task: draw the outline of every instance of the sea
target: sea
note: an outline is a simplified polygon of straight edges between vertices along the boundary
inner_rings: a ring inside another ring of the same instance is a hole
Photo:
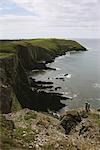
[[[55,70],[48,70],[40,72],[37,74],[33,76],[36,80],[47,81],[52,81],[54,84],[54,88],[59,87],[61,87],[61,90],[60,88],[56,91],[55,92],[61,93],[65,96],[69,98],[69,99],[60,101],[65,104],[66,104],[66,107],[63,109],[73,109],[82,108],[84,107],[86,102],[90,103],[91,108],[95,109],[99,109],[100,107],[100,39],[73,39],[75,40],[85,47],[86,47],[88,51],[80,52],[74,52],[76,51],[71,52],[67,52],[66,55],[60,56],[56,58],[54,62],[47,64],[47,66],[52,68],[56,68],[56,72]],[[59,78],[64,78],[63,80],[57,79]],[[50,92],[49,90],[48,88],[48,92]],[[67,74],[66,76],[64,75]]]

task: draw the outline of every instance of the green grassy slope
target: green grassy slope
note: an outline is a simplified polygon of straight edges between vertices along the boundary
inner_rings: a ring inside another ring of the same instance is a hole
[[[72,47],[81,48],[83,47],[78,43],[76,41],[61,39],[33,39],[35,40],[30,40],[30,44],[31,43],[35,45],[37,45],[41,47],[45,48],[49,50],[56,49],[59,47],[57,46],[66,46],[70,48]]]
[[[75,41],[70,40],[58,39],[32,39],[30,40],[3,40],[5,41],[1,40],[0,43],[0,53],[14,53],[16,50],[16,46],[19,45],[25,46],[28,47],[29,45],[32,46],[38,46],[45,49],[46,50],[51,53],[54,51],[57,51],[63,49],[72,49],[72,48],[76,50],[76,49],[79,50],[85,50],[83,46],[82,46],[78,43]]]

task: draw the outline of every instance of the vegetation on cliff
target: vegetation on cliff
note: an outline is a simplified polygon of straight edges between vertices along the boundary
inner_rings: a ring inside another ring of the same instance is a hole
[[[87,50],[84,47],[75,41],[70,40],[58,39],[34,39],[30,40],[15,40],[17,41],[11,40],[7,40],[9,41],[1,40],[0,43],[0,53],[4,53],[2,55],[0,54],[1,56],[5,54],[6,57],[7,54],[5,53],[16,53],[16,51],[19,44],[21,47],[21,51],[23,46],[23,50],[25,54],[22,55],[28,54],[27,56],[27,60],[29,60],[33,59],[37,61],[46,60],[44,61],[49,61],[58,55],[64,54],[66,51],[70,51],[74,50],[78,51],[82,50],[81,51]],[[26,62],[29,63],[29,62],[30,61]],[[30,64],[31,66],[31,61]]]
[[[14,53],[16,50],[16,46],[18,45],[27,46],[25,47],[32,46],[37,46],[45,49],[49,51],[57,51],[59,48],[60,50],[64,48],[65,49],[66,47],[66,51],[68,49],[73,49],[73,51],[75,47],[76,50],[87,50],[84,47],[77,42],[72,40],[58,39],[32,39],[30,40],[0,40],[0,53]]]

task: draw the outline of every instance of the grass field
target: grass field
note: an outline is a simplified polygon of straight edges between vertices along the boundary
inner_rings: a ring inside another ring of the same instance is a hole
[[[45,49],[49,51],[56,51],[60,48],[69,48],[69,49],[73,48],[77,49],[81,49],[83,48],[80,44],[75,41],[62,39],[32,39],[28,40],[1,40],[0,43],[0,53],[14,53],[16,50],[16,46],[19,45],[25,46],[28,47],[29,45],[32,46],[37,46]]]

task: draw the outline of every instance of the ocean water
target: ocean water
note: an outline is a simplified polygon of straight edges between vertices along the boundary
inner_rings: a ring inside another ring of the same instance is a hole
[[[48,70],[44,72],[39,73],[33,77],[37,79],[35,80],[49,81],[51,81],[50,80],[54,82],[54,87],[60,86],[62,89],[60,89],[56,92],[62,93],[71,99],[67,100],[65,100],[61,102],[66,104],[66,108],[64,109],[74,109],[82,107],[84,107],[85,103],[87,102],[91,104],[91,107],[96,109],[100,108],[100,40],[98,39],[74,39],[77,41],[87,48],[88,50],[89,51],[79,52],[69,52],[65,54],[67,55],[57,57],[54,62],[53,62],[47,65],[50,67],[56,68],[56,71],[52,70]],[[64,77],[64,82],[63,80],[55,79],[59,77]],[[64,76],[64,74],[69,74],[66,76]]]

